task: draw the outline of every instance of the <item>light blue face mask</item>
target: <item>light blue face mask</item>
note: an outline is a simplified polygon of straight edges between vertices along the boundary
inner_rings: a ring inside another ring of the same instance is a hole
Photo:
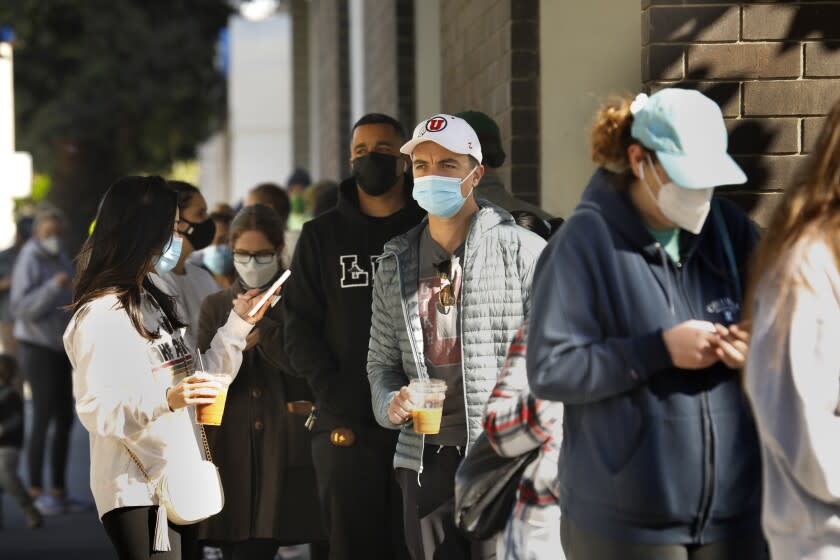
[[[233,261],[231,248],[226,245],[211,245],[202,251],[202,259],[204,264],[213,274],[221,276],[229,274],[233,269]]]
[[[165,274],[173,270],[176,266],[180,257],[182,248],[183,240],[180,236],[176,238],[173,234],[167,244],[162,255],[154,257],[153,261],[155,269],[158,274]]]
[[[414,179],[413,197],[423,209],[433,216],[446,219],[451,218],[459,212],[472,192],[465,197],[461,194],[461,185],[476,171],[477,166],[463,179],[432,175],[416,178]]]

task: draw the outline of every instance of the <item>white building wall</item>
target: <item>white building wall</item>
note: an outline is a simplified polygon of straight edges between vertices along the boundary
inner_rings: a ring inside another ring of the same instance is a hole
[[[584,2],[541,0],[539,8],[540,65],[541,199],[543,208],[556,215],[567,217],[576,206],[594,168],[589,155],[589,132],[597,107],[612,93],[639,92],[641,85],[641,34],[638,2],[607,0],[588,0]]]
[[[209,209],[219,202],[231,203],[235,202],[230,193],[230,168],[228,159],[229,151],[228,140],[226,131],[220,131],[212,136],[197,149],[197,157],[199,164],[199,183]]]
[[[248,190],[260,182],[271,181],[282,184],[293,169],[292,128],[292,49],[291,16],[285,12],[263,20],[251,21],[234,16],[229,24],[230,58],[228,90],[229,119],[228,123],[229,145],[229,182],[228,201],[234,203],[244,197]]]

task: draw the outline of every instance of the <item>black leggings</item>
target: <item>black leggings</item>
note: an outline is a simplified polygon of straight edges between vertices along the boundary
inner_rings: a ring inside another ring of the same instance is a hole
[[[18,348],[19,356],[23,373],[31,388],[33,412],[32,424],[28,445],[28,455],[29,487],[43,488],[43,468],[47,434],[50,424],[53,423],[54,431],[50,454],[51,458],[51,481],[52,489],[62,491],[66,488],[66,470],[68,458],[69,441],[73,418],[72,369],[65,353],[21,341]]]
[[[561,538],[564,551],[568,560],[765,560],[769,558],[765,541],[761,533],[745,535],[736,539],[711,543],[704,545],[650,545],[624,542],[606,539],[578,527],[563,516],[561,520]]]
[[[180,526],[169,523],[168,533],[171,550],[166,552],[153,552],[153,541],[156,524],[157,506],[122,507],[108,512],[102,518],[103,526],[117,553],[119,560],[194,560],[198,558],[197,535],[197,525]]]

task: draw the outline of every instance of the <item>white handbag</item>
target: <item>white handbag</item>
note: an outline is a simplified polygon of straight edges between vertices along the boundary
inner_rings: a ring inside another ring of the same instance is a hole
[[[207,460],[171,463],[156,485],[152,481],[139,459],[124,442],[125,448],[149,484],[152,498],[157,497],[158,507],[154,546],[154,551],[170,551],[167,522],[171,520],[176,525],[188,525],[197,523],[219,513],[224,505],[224,494],[218,469],[212,462],[212,457],[204,428],[200,424],[200,432]]]

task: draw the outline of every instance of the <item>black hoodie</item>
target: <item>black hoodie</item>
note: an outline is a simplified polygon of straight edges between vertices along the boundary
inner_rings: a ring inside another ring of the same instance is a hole
[[[318,409],[327,413],[375,425],[366,368],[371,319],[372,287],[374,268],[386,242],[419,224],[425,214],[417,205],[411,194],[412,184],[407,175],[405,179],[406,206],[396,213],[386,218],[369,217],[360,211],[356,182],[352,179],[345,180],[339,187],[339,199],[337,207],[305,224],[296,248],[291,267],[292,274],[284,289],[286,350],[295,373],[308,379],[315,395]]]

